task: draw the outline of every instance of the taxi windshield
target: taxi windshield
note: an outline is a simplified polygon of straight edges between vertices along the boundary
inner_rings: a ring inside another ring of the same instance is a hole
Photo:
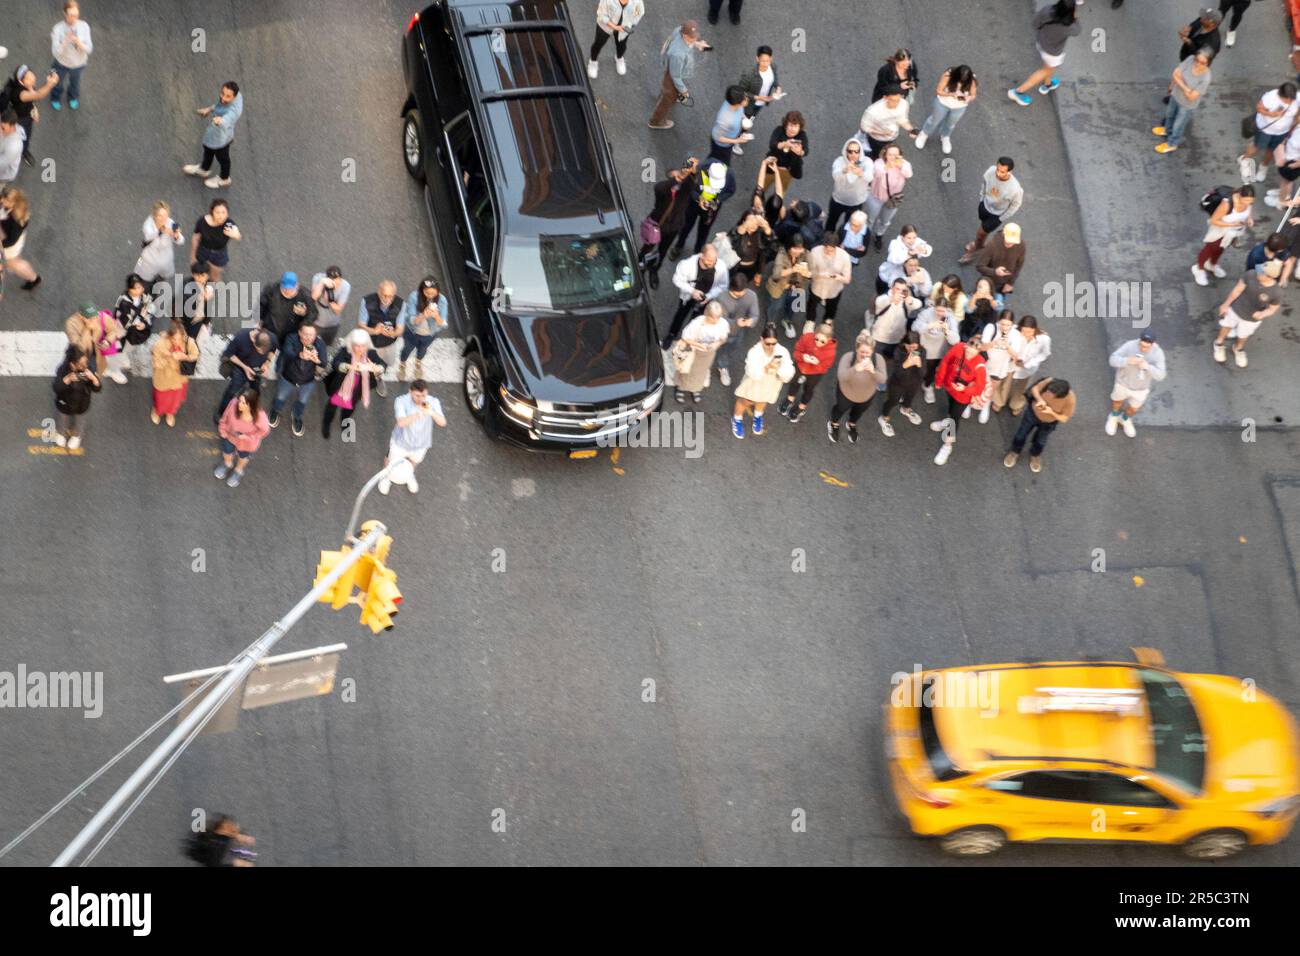
[[[1146,695],[1150,717],[1155,771],[1197,794],[1203,792],[1206,758],[1206,739],[1190,696],[1181,683],[1168,673],[1143,668],[1139,673]]]

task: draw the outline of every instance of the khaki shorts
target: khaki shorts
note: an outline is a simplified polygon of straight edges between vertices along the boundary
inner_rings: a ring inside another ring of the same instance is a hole
[[[1150,389],[1138,390],[1132,390],[1117,382],[1113,388],[1110,398],[1114,402],[1124,402],[1135,410],[1141,407],[1149,395]]]
[[[1230,308],[1218,324],[1222,327],[1231,330],[1230,336],[1242,340],[1249,338],[1263,322],[1242,319]]]

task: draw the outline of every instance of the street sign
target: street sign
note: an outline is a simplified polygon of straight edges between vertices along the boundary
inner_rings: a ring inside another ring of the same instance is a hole
[[[327,694],[332,691],[339,658],[338,653],[254,668],[245,682],[243,693],[243,709],[252,709],[304,698]]]

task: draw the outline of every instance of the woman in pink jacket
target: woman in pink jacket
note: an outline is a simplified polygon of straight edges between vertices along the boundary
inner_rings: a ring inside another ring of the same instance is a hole
[[[891,143],[882,150],[882,155],[874,160],[871,186],[866,201],[866,209],[870,222],[869,230],[872,235],[874,250],[882,250],[884,233],[889,227],[902,200],[907,181],[913,174],[912,166],[903,156],[900,146]]]
[[[260,407],[259,391],[250,388],[237,395],[227,406],[219,422],[223,460],[214,470],[214,476],[219,480],[225,479],[228,486],[233,488],[238,486],[247,467],[251,455],[257,451],[270,429],[267,415]]]

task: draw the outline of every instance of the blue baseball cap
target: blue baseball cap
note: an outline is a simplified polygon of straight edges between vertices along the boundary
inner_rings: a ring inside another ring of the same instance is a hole
[[[298,278],[295,272],[287,271],[282,274],[280,284],[282,289],[286,290],[297,287],[298,283]]]

